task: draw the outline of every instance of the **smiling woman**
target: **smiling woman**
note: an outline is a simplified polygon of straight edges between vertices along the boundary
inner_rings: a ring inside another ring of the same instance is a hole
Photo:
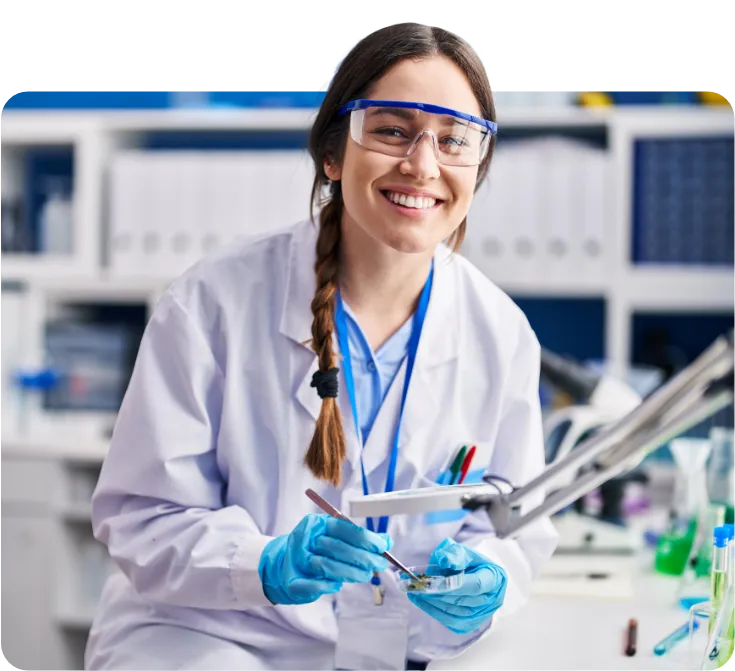
[[[331,347],[333,299],[337,282],[374,348],[392,336],[416,309],[416,298],[424,282],[437,244],[450,238],[456,251],[461,243],[473,194],[488,169],[496,129],[491,92],[483,66],[471,48],[454,35],[440,29],[406,24],[381,30],[366,38],[347,56],[333,80],[312,130],[310,149],[317,167],[314,194],[328,182],[331,190],[328,204],[321,210],[319,248],[330,252],[317,257],[317,291],[312,306],[314,313],[313,345],[323,374],[335,367]],[[305,463],[317,475],[338,484],[344,452],[343,430],[333,399],[326,398]],[[344,115],[350,115],[350,133],[344,132]],[[464,151],[452,151],[461,140],[467,143]]]
[[[312,128],[309,147],[317,171],[311,197],[320,214],[267,237],[235,243],[197,263],[169,287],[148,324],[93,500],[93,529],[122,570],[108,579],[89,639],[86,668],[390,669],[423,668],[430,660],[454,657],[489,631],[496,612],[511,612],[527,600],[532,579],[553,550],[556,536],[548,520],[538,520],[513,540],[498,540],[484,512],[439,523],[382,518],[359,525],[320,514],[303,492],[310,489],[339,510],[348,500],[377,491],[411,490],[436,483],[459,443],[475,444],[474,466],[519,485],[538,475],[544,464],[538,389],[539,345],[526,319],[512,301],[456,251],[461,244],[472,199],[490,164],[496,129],[492,97],[485,70],[473,50],[458,37],[442,29],[402,23],[379,30],[358,43],[338,68]],[[464,577],[455,591],[406,595],[384,557],[391,548],[410,566],[434,566]]]

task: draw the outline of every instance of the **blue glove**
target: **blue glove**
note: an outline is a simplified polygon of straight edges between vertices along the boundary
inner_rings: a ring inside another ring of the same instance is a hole
[[[464,583],[457,589],[441,594],[429,594],[407,593],[409,600],[423,611],[457,634],[468,634],[484,626],[503,603],[506,589],[507,577],[503,569],[466,546],[447,538],[436,547],[431,556],[429,564],[437,564],[444,568],[465,569]]]
[[[301,604],[313,602],[323,595],[338,592],[344,582],[369,582],[372,577],[372,571],[385,571],[388,567],[388,561],[380,554],[387,551],[393,544],[388,534],[377,534],[348,522],[323,514],[308,514],[299,523],[292,532],[275,538],[266,545],[261,555],[258,568],[265,595],[273,604]]]

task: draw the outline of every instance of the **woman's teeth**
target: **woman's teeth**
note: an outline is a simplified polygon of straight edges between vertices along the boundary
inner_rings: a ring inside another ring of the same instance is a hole
[[[417,197],[396,192],[386,192],[388,199],[393,202],[402,206],[417,209],[426,209],[434,207],[436,203],[436,199],[428,197]]]

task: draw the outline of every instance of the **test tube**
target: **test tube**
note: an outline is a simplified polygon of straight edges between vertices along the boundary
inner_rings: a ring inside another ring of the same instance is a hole
[[[735,588],[735,525],[731,524],[726,524],[728,543],[728,562],[726,574],[726,590],[729,596],[724,601],[725,606],[728,610],[725,616],[725,648],[723,659],[728,660],[733,653],[735,637],[735,608],[733,605],[732,593]]]
[[[710,614],[708,634],[711,635],[727,586],[727,572],[730,562],[728,557],[729,553],[728,542],[728,530],[724,525],[715,527],[713,534],[713,551],[711,581],[710,596]]]
[[[728,545],[728,567],[727,572],[729,581],[731,585],[735,576],[733,572],[735,569],[735,524],[723,524],[727,531]]]

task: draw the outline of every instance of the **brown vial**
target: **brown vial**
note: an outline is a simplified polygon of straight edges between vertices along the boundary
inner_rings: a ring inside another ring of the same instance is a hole
[[[632,618],[628,621],[628,626],[626,640],[626,646],[624,652],[626,656],[633,656],[636,654],[637,636],[637,620]]]

